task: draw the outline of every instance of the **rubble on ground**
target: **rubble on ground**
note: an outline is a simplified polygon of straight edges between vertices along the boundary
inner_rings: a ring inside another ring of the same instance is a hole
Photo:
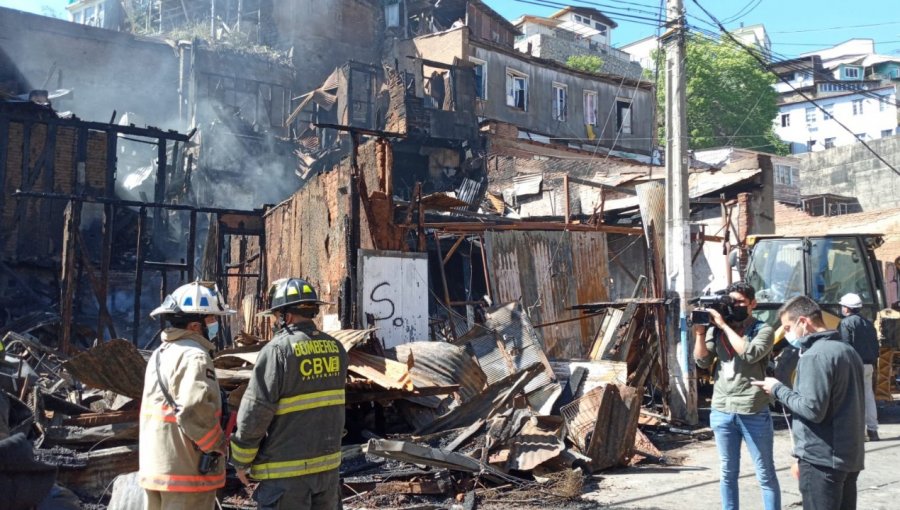
[[[345,508],[383,508],[425,505],[429,508],[473,508],[479,502],[488,507],[499,502],[561,501],[577,506],[585,482],[592,473],[642,462],[665,462],[651,439],[665,422],[663,405],[641,408],[659,394],[661,352],[654,317],[663,309],[659,301],[626,301],[596,305],[606,316],[590,350],[591,360],[548,360],[540,335],[516,303],[489,309],[482,322],[451,342],[422,341],[384,350],[375,329],[331,331],[348,350],[350,362],[347,386],[348,420],[341,468]],[[8,434],[21,434],[34,445],[34,464],[56,470],[56,487],[67,488],[92,508],[103,508],[112,498],[123,501],[140,496],[133,473],[138,470],[137,439],[143,377],[150,351],[137,349],[128,339],[111,340],[69,357],[56,349],[54,333],[58,318],[48,316],[18,323],[22,329],[0,331],[6,351],[2,367],[2,390],[9,403]],[[217,353],[214,359],[218,378],[228,397],[228,408],[236,411],[258,353],[266,342],[244,332],[240,344]],[[230,473],[228,484],[219,496],[223,508],[254,508],[250,492]]]

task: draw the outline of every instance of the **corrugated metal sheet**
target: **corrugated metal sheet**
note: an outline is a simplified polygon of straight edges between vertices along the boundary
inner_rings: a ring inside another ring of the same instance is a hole
[[[566,232],[520,231],[516,232],[488,232],[486,236],[492,288],[496,302],[522,301],[534,323],[547,323],[577,318],[582,314],[566,309],[576,304],[608,299],[608,253],[605,234],[597,232]],[[594,317],[542,327],[540,331],[549,358],[570,359],[583,357],[600,323],[600,318]]]
[[[516,196],[520,197],[534,195],[541,193],[541,188],[543,177],[541,174],[533,174],[531,175],[518,175],[513,178],[514,190]]]
[[[720,190],[752,178],[761,173],[761,169],[754,169],[731,171],[724,171],[702,172],[690,173],[688,177],[689,198],[697,198]]]
[[[541,407],[549,394],[547,388],[556,389],[555,378],[543,349],[543,345],[539,335],[533,328],[527,316],[519,311],[515,303],[510,303],[487,313],[484,327],[478,327],[461,340],[466,341],[469,352],[476,357],[487,378],[488,384],[492,384],[512,374],[517,373],[534,364],[540,364],[544,368],[525,387],[525,392],[529,397],[529,402],[535,407]]]
[[[420,377],[441,385],[459,384],[459,394],[461,401],[465,402],[481,392],[487,384],[487,377],[478,364],[464,348],[443,342],[415,342],[401,345],[387,351],[386,355],[390,358],[405,362],[411,354],[413,358],[412,374],[414,383],[418,387]]]

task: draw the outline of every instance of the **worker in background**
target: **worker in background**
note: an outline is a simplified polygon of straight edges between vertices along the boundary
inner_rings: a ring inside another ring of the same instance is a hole
[[[804,510],[855,510],[857,500],[857,479],[864,466],[863,399],[863,364],[855,350],[845,343],[837,331],[827,329],[823,321],[821,309],[810,297],[798,296],[788,301],[777,313],[787,341],[800,350],[794,389],[789,388],[777,379],[770,377],[752,383],[782,402],[792,413],[793,454],[797,461],[791,469],[798,481]]]
[[[769,410],[770,398],[761,390],[751,385],[751,379],[764,379],[768,356],[773,348],[773,328],[751,316],[756,304],[755,289],[747,283],[737,282],[725,289],[733,301],[728,318],[712,308],[708,311],[714,328],[698,325],[694,326],[695,341],[694,356],[698,367],[709,368],[718,357],[714,375],[714,385],[710,416],[710,426],[713,431],[721,463],[720,487],[723,510],[737,510],[739,506],[739,481],[741,442],[745,442],[755,465],[756,475],[762,491],[764,509],[777,510],[781,508],[780,487],[774,464],[773,451],[774,436],[773,423]]]
[[[339,341],[319,331],[313,321],[322,304],[311,284],[303,279],[289,278],[274,282],[268,291],[269,307],[265,314],[274,316],[278,333],[261,350],[238,412],[237,427],[231,443],[232,461],[242,482],[249,483],[249,478],[261,481],[254,495],[260,510],[303,510],[312,509],[331,510],[341,508],[339,469],[341,462],[341,440],[345,417],[345,389],[348,360],[345,349]]]
[[[209,510],[215,507],[216,490],[224,486],[226,442],[220,423],[221,411],[221,396],[211,357],[220,317],[236,313],[227,307],[213,283],[195,282],[180,287],[167,297],[162,304],[151,313],[151,318],[163,317],[170,325],[162,333],[160,347],[152,354],[147,366],[141,408],[139,447],[139,483],[145,490],[147,510]]]
[[[864,369],[865,411],[865,419],[866,441],[879,441],[878,431],[877,410],[875,400],[873,382],[874,367],[877,362],[879,354],[879,346],[877,333],[874,324],[860,314],[863,304],[859,295],[852,293],[848,293],[841,298],[839,302],[843,316],[838,329],[843,340],[854,348],[862,360]]]

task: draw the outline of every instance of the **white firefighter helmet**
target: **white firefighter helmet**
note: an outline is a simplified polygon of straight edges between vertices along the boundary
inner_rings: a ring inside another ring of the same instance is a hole
[[[150,317],[157,318],[163,315],[176,315],[183,316],[196,315],[200,316],[215,315],[219,316],[236,314],[235,310],[229,308],[222,298],[214,282],[207,282],[195,281],[178,288],[166,297],[162,304],[150,313]]]

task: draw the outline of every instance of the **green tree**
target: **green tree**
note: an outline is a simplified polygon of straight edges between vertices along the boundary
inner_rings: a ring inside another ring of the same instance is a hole
[[[594,73],[599,73],[604,63],[603,59],[601,57],[594,55],[572,55],[567,58],[566,65],[572,68],[582,71]]]
[[[694,35],[687,40],[685,65],[686,70],[687,118],[690,149],[699,149],[726,146],[740,147],[779,154],[788,154],[788,146],[774,133],[773,120],[778,113],[777,94],[773,87],[776,78],[745,50],[730,41],[716,41],[707,37]],[[665,64],[661,63],[657,81],[659,132],[661,140],[665,140],[664,112],[665,102]],[[664,59],[660,51],[655,58]]]

